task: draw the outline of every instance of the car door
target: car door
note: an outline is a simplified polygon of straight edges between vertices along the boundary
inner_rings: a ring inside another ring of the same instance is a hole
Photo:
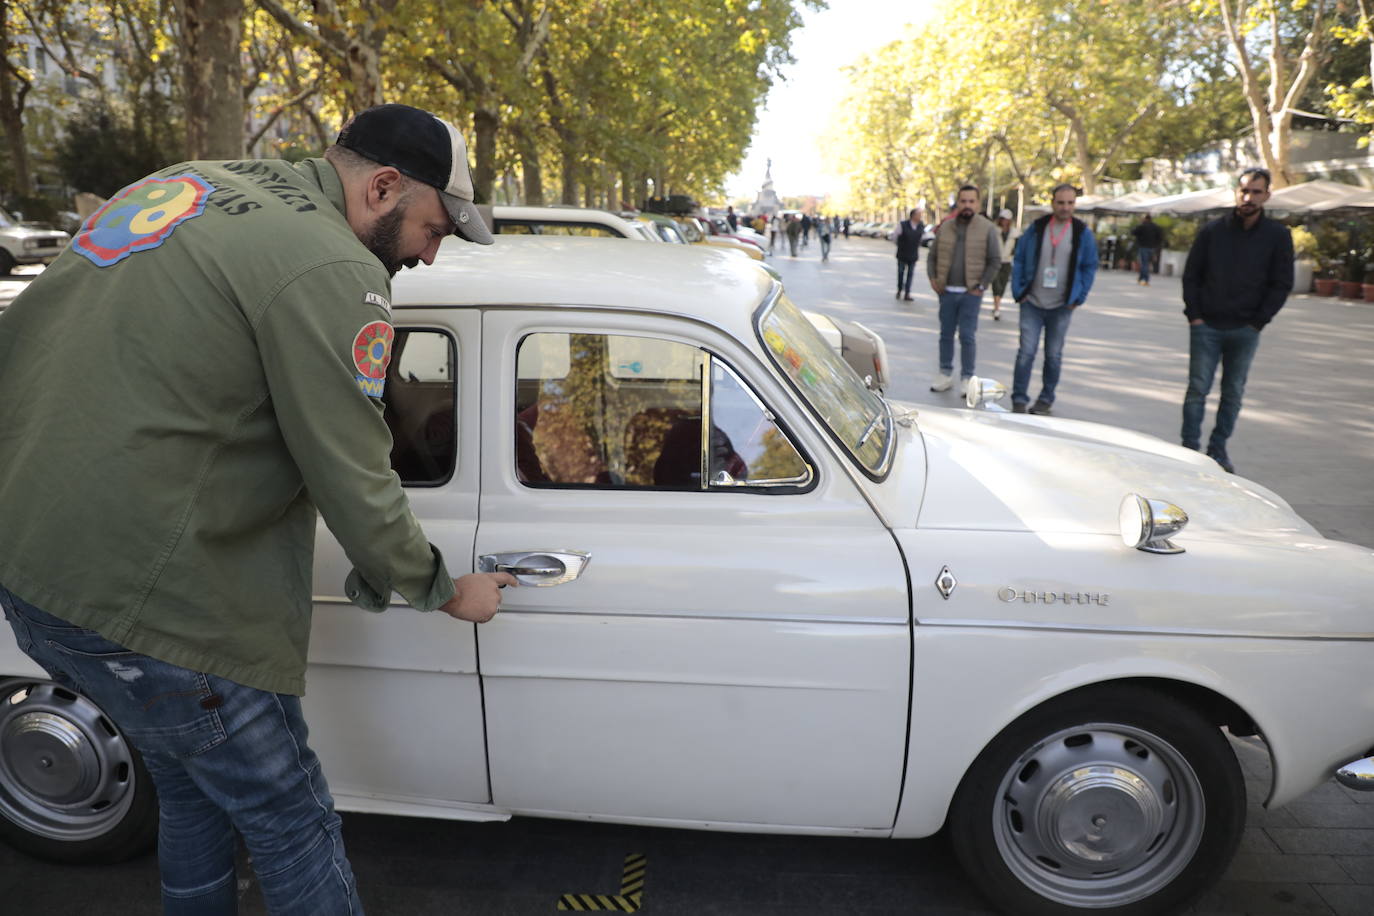
[[[517,811],[685,822],[882,830],[893,822],[904,763],[910,675],[910,614],[905,571],[894,541],[803,413],[752,354],[727,336],[687,319],[597,310],[488,310],[483,325],[483,455],[477,548],[479,564],[515,570],[524,584],[505,592],[501,614],[478,630],[494,804]]]
[[[397,810],[396,802],[487,802],[489,798],[474,627],[441,613],[421,613],[407,607],[398,594],[386,613],[372,613],[353,606],[342,593],[351,565],[337,542],[321,523],[316,547],[314,617],[304,704],[314,746],[327,767],[332,790],[344,808]],[[397,309],[395,340],[384,391],[385,415],[393,436],[392,464],[431,543],[441,551],[453,576],[470,571],[477,511],[480,319],[474,311]]]

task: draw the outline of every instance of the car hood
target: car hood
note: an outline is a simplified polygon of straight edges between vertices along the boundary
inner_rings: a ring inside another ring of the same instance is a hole
[[[920,407],[917,422],[925,444],[928,476],[917,528],[1117,534],[1119,504],[1128,492],[1180,506],[1191,518],[1187,530],[1191,538],[1215,536],[1285,540],[1317,533],[1279,496],[1253,481],[1226,473],[1210,458],[1151,436],[1101,424],[1001,412]]]

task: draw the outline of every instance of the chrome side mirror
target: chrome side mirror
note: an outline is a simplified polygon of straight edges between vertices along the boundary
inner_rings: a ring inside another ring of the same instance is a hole
[[[1129,493],[1123,499],[1119,508],[1119,527],[1123,543],[1128,547],[1152,553],[1167,554],[1184,553],[1184,549],[1174,544],[1167,539],[1182,530],[1189,520],[1188,515],[1180,507],[1162,500],[1149,499],[1134,493]]]
[[[965,398],[967,406],[971,409],[983,408],[993,410],[1006,410],[994,404],[1006,395],[1007,389],[1005,385],[993,379],[989,379],[973,376],[968,379],[965,389]]]

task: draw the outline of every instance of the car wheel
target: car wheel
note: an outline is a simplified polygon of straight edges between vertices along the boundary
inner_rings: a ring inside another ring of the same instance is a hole
[[[1191,708],[1159,692],[1127,686],[1079,692],[1032,711],[999,734],[968,770],[950,811],[950,836],[955,852],[977,886],[1007,912],[1023,916],[1054,916],[1085,912],[1137,916],[1174,911],[1219,878],[1237,849],[1245,819],[1245,788],[1238,762],[1223,734]]]
[[[156,840],[158,813],[152,781],[137,753],[113,722],[87,698],[52,681],[33,679],[0,679],[0,837],[20,850],[45,859],[66,862],[108,863],[127,859],[148,849]]]
[[[0,247],[0,276],[8,276],[17,263],[14,257],[6,250]]]

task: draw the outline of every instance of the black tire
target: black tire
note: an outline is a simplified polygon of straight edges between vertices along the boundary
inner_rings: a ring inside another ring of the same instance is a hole
[[[15,259],[7,250],[0,248],[0,276],[8,276],[17,263]]]
[[[21,851],[40,858],[67,863],[112,863],[139,855],[155,844],[159,812],[152,781],[139,756],[112,721],[85,697],[46,679],[0,679],[0,838]]]
[[[1074,913],[1098,916],[1149,916],[1177,911],[1217,880],[1232,859],[1240,840],[1245,818],[1245,786],[1238,762],[1222,732],[1191,708],[1159,692],[1126,684],[1073,693],[1032,711],[1003,730],[980,755],[965,776],[950,808],[949,829],[953,849],[975,884],[1004,912],[1018,916],[1063,916]]]

